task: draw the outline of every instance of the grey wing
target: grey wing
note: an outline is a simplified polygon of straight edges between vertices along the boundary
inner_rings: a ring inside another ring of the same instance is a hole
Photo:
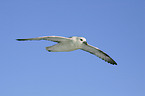
[[[59,36],[45,36],[43,37],[39,37],[33,38],[21,39],[17,39],[15,40],[21,41],[34,40],[47,40],[55,42],[59,42],[57,43],[64,41],[70,40],[70,38],[63,37]]]
[[[109,63],[115,65],[113,64],[117,65],[117,63],[108,55],[106,53],[95,47],[87,44],[88,45],[84,44],[83,43],[83,47],[81,49],[95,55],[100,58],[104,60]]]

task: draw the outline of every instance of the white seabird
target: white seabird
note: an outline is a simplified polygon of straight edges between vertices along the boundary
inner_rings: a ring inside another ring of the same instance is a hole
[[[47,50],[50,52],[64,52],[73,51],[79,49],[83,50],[95,55],[100,58],[111,64],[116,65],[118,64],[108,55],[106,53],[95,47],[90,45],[87,43],[85,38],[83,37],[77,37],[75,36],[67,38],[66,37],[56,36],[46,36],[42,37],[33,38],[23,39],[15,39],[19,41],[34,40],[47,40],[55,42],[56,42],[58,43],[52,46],[46,47],[46,51]]]

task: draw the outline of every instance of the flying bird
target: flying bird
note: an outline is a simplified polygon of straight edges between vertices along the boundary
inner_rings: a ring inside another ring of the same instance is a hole
[[[46,51],[47,50],[50,52],[64,52],[73,51],[79,49],[83,50],[95,55],[103,60],[104,60],[109,63],[115,65],[117,65],[117,63],[108,55],[104,52],[100,50],[100,49],[90,45],[87,43],[85,38],[83,37],[79,37],[75,36],[67,38],[66,37],[56,36],[46,36],[42,37],[33,38],[21,39],[15,39],[19,41],[35,40],[46,40],[56,42],[58,43],[52,46],[46,47]]]

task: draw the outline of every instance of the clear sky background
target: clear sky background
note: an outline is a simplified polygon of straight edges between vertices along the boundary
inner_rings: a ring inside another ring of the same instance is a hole
[[[0,41],[0,78],[0,96],[145,96],[145,0],[0,0],[0,32],[1,36]],[[50,53],[45,50],[45,47],[55,44],[54,42],[46,41],[33,41],[21,42],[14,40],[18,38],[27,38],[45,36],[52,36],[52,35],[69,37],[72,36],[82,36],[86,38],[88,43],[99,48],[111,56],[118,64],[116,67],[108,63],[91,54],[81,50],[78,50],[70,52],[58,52]]]

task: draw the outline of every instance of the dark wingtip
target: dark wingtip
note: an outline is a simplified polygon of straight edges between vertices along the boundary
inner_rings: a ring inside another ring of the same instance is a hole
[[[117,65],[117,64],[110,56],[111,60],[108,62],[113,65]]]
[[[107,61],[106,59],[105,61],[113,65],[117,65],[117,64],[111,57],[111,60]]]
[[[113,65],[117,65],[116,61]]]
[[[110,64],[116,65],[118,64],[114,61],[113,63]]]
[[[22,41],[20,39],[16,39],[18,41]]]
[[[18,41],[25,41],[27,39],[15,39]]]

